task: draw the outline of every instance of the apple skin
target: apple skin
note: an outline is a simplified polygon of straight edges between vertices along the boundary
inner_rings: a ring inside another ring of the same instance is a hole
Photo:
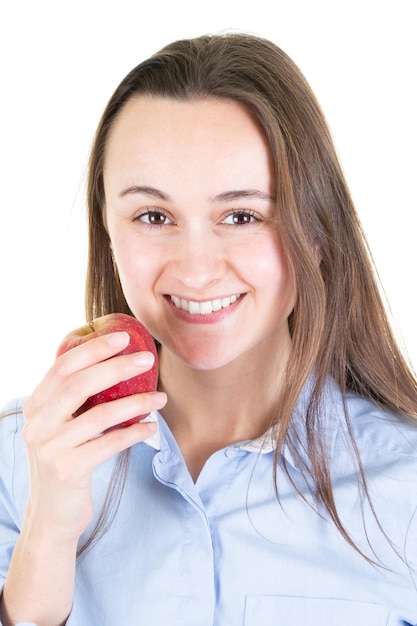
[[[88,398],[74,414],[76,416],[99,404],[134,394],[157,390],[158,374],[158,356],[155,343],[150,333],[137,319],[129,315],[121,313],[113,313],[98,318],[67,334],[62,341],[57,351],[57,357],[71,349],[96,337],[114,332],[123,331],[127,332],[131,338],[127,347],[118,353],[120,355],[143,351],[149,351],[155,356],[155,362],[151,369],[130,379],[120,382]],[[137,422],[149,415],[145,414],[128,420],[112,428],[125,427]]]

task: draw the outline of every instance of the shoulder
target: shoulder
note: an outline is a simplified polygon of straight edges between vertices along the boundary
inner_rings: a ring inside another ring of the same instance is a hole
[[[417,528],[417,419],[405,415],[376,405],[370,401],[357,397],[354,393],[347,396],[347,406],[353,437],[359,453],[366,483],[370,506],[382,526],[385,536],[389,537],[398,554],[400,553],[416,586],[417,581],[417,545],[415,540]],[[368,514],[367,529],[370,537],[378,537],[381,527]]]
[[[340,419],[335,438],[332,453],[334,475],[341,484],[350,474],[353,485],[366,484],[366,498],[370,498],[374,511],[387,529],[390,536],[405,532],[416,510],[417,504],[417,420],[377,405],[350,392],[345,399],[349,423]]]
[[[319,419],[313,423],[317,436],[328,451],[333,450],[333,461],[339,466],[350,458],[354,459],[358,453],[362,460],[371,463],[381,460],[398,462],[402,459],[417,463],[417,419],[392,410],[352,391],[347,391],[344,397],[339,385],[330,377],[326,382],[321,396],[319,408]],[[308,449],[309,434],[305,420],[311,399],[311,388],[315,378],[311,380],[300,398],[296,409],[294,423],[299,441]]]
[[[386,458],[401,458],[408,457],[417,461],[417,419],[390,410],[376,404],[353,393],[349,393],[346,398],[347,410],[354,438],[362,454],[367,451],[378,456],[383,453]]]

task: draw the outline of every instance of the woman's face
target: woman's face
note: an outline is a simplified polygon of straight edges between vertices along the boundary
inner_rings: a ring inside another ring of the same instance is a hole
[[[196,369],[213,369],[226,365],[239,357],[288,350],[290,341],[287,320],[295,302],[295,288],[286,263],[275,226],[267,221],[275,215],[275,185],[272,162],[267,142],[256,124],[243,106],[233,101],[212,99],[184,101],[139,96],[130,100],[121,111],[109,136],[104,167],[105,216],[115,260],[126,300],[134,315],[145,324],[166,351]]]

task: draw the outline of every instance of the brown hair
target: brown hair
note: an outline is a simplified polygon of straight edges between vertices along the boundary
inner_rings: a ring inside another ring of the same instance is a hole
[[[104,196],[103,169],[107,141],[114,122],[126,102],[135,95],[180,99],[213,98],[229,99],[242,103],[260,124],[268,140],[275,165],[277,202],[277,223],[283,247],[297,286],[297,301],[290,319],[292,349],[279,402],[271,411],[270,421],[277,426],[277,443],[274,471],[282,445],[289,445],[301,470],[313,478],[316,501],[325,507],[344,537],[352,543],[339,517],[334,501],[328,460],[322,433],[320,404],[326,379],[331,375],[340,387],[344,396],[349,389],[384,406],[417,417],[417,387],[416,382],[394,338],[383,304],[369,251],[343,175],[325,119],[310,87],[296,65],[282,50],[267,40],[244,34],[227,34],[174,42],[133,69],[120,84],[107,105],[97,131],[89,165],[88,195],[90,243],[86,298],[88,319],[115,311],[130,312],[112,262],[108,236],[103,219]],[[296,401],[313,370],[315,374],[312,396],[305,417],[309,463],[308,468],[297,451],[297,433],[293,431],[292,417]],[[359,455],[355,452],[365,491],[366,485]],[[322,258],[317,264],[317,250]]]

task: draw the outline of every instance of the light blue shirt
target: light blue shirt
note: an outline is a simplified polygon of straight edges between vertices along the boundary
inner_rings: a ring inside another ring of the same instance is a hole
[[[191,479],[176,443],[163,419],[157,413],[150,416],[160,422],[160,431],[149,440],[133,447],[126,485],[119,508],[110,529],[77,565],[74,605],[66,626],[394,626],[417,625],[417,423],[383,411],[350,393],[348,407],[358,448],[364,465],[373,506],[389,542],[377,524],[368,504],[358,491],[356,467],[347,442],[339,391],[329,382],[325,410],[326,430],[331,451],[333,481],[340,518],[354,541],[369,557],[381,560],[383,568],[368,563],[346,541],[325,514],[321,517],[311,508],[311,496],[288,448],[284,448],[277,474],[280,503],[276,499],[272,478],[273,440],[244,442],[219,450],[208,459],[195,484]],[[16,414],[0,420],[0,588],[6,578],[10,557],[21,527],[28,491],[25,451],[22,439],[23,418],[18,404]],[[94,474],[93,493],[98,516],[114,464],[114,458],[98,468]],[[307,503],[296,493],[281,465],[284,458],[297,488],[305,495]],[[299,409],[300,450],[305,442],[302,413]]]

